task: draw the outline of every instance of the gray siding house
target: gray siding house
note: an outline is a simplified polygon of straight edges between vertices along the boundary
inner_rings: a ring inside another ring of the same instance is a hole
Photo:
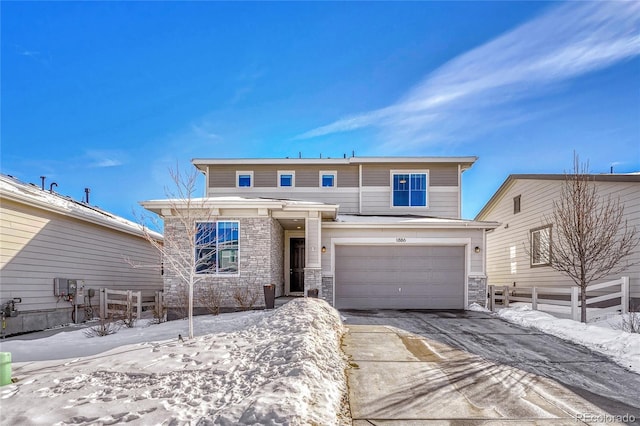
[[[75,304],[80,305],[78,322],[84,319],[84,306],[91,304],[98,316],[100,288],[142,291],[143,295],[150,296],[163,288],[159,254],[143,237],[142,231],[138,225],[90,205],[20,181],[10,176],[0,175],[0,302],[6,316],[2,334],[11,334],[38,330],[71,323]],[[66,293],[67,279],[85,288],[82,300],[74,300]],[[139,264],[159,265],[153,268],[134,269],[125,262],[124,255]],[[89,297],[92,288],[94,296]]]
[[[197,159],[192,162],[206,177],[205,202],[212,227],[231,229],[222,240],[233,252],[227,252],[227,259],[238,259],[231,268],[220,268],[224,259],[214,259],[215,265],[200,272],[206,275],[204,283],[225,290],[241,285],[251,285],[254,291],[262,293],[262,285],[275,284],[277,295],[308,295],[311,290],[336,308],[351,309],[382,308],[463,309],[473,302],[484,304],[486,298],[485,233],[496,227],[497,223],[461,219],[461,174],[476,161],[476,157],[352,157],[335,159]],[[140,204],[164,218],[166,238],[180,230],[170,208],[172,200],[151,200]],[[170,303],[177,303],[181,284],[177,278],[168,272],[165,276],[165,294]]]
[[[545,258],[535,254],[545,252],[544,248],[540,250],[529,249],[529,244],[546,241],[546,238],[537,238],[541,232],[548,233],[553,238],[553,227],[543,219],[551,214],[553,201],[558,199],[565,174],[517,174],[509,176],[475,218],[480,221],[486,220],[499,222],[501,225],[487,235],[487,271],[489,284],[514,287],[523,286],[572,286],[572,282],[567,276],[551,268]],[[629,226],[640,229],[640,174],[613,174],[611,175],[590,175],[600,195],[618,198],[624,206],[624,212]],[[640,264],[629,267],[623,274],[630,277],[630,296],[633,304],[640,302]],[[640,246],[629,260],[636,261],[640,258]],[[599,282],[605,282],[620,278],[620,275],[606,277]]]

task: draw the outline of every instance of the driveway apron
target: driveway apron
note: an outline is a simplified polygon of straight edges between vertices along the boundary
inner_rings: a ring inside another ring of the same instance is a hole
[[[480,424],[484,425],[523,424],[547,425],[618,424],[638,417],[640,376],[611,364],[608,360],[583,348],[543,334],[524,329],[483,313],[411,311],[342,311],[348,331],[343,341],[343,347],[353,366],[347,371],[351,412],[355,426],[368,425],[401,425]],[[591,376],[611,367],[627,378],[627,384],[609,389]],[[612,401],[606,396],[619,392],[627,392]],[[572,376],[564,382],[555,378],[554,374]],[[586,389],[580,393],[580,380]],[[560,364],[552,369],[548,364]]]

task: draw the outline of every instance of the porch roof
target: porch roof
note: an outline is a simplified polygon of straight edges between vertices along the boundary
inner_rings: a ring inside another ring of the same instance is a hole
[[[184,199],[167,199],[143,201],[139,203],[142,207],[163,217],[163,210],[172,209],[184,209],[188,208],[199,209],[267,209],[273,211],[293,212],[310,211],[316,211],[322,213],[322,217],[332,219],[336,217],[338,209],[338,205],[318,202],[283,199],[265,198],[254,198],[234,196],[226,196],[222,197],[211,197]]]

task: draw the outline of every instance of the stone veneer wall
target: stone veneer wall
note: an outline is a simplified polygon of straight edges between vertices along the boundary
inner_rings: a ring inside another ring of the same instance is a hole
[[[222,297],[221,309],[226,310],[234,309],[238,306],[233,297],[234,293],[247,290],[255,294],[255,302],[254,307],[265,307],[263,286],[271,283],[282,276],[282,255],[275,255],[282,251],[284,237],[282,229],[275,219],[268,217],[243,218],[225,217],[219,217],[218,221],[231,220],[239,222],[240,239],[239,244],[239,276],[211,275],[203,275],[201,280],[194,286],[194,314],[201,314],[208,313],[205,307],[197,301],[204,294],[213,287],[219,291]],[[188,285],[165,263],[164,286],[164,294],[169,313],[169,320],[185,316],[188,299]],[[170,253],[180,250],[189,250],[186,234],[183,224],[178,220],[170,218],[165,218],[165,244],[175,242],[174,247],[167,247]],[[275,275],[275,269],[279,267],[280,273]]]
[[[280,298],[284,293],[284,230],[278,221],[271,218],[271,278],[270,282],[276,286],[276,291],[275,296]]]
[[[320,297],[332,306],[333,306],[333,276],[323,276],[322,278],[321,293]]]
[[[321,286],[322,282],[321,281],[321,277],[322,273],[321,268],[304,268],[304,280],[305,296],[309,289],[318,289],[319,291],[318,297],[323,298]]]
[[[487,281],[485,277],[468,277],[468,303],[469,305],[475,302],[484,307],[486,306],[487,296],[487,290],[486,281]]]

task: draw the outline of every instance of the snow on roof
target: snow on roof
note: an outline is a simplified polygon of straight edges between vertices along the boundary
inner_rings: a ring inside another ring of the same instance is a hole
[[[37,185],[25,183],[14,177],[9,175],[0,174],[0,193],[2,197],[62,214],[81,220],[139,236],[143,236],[143,227],[139,224],[108,212],[99,208],[52,191],[43,190]],[[152,231],[148,231],[154,238],[163,239],[162,235]]]

